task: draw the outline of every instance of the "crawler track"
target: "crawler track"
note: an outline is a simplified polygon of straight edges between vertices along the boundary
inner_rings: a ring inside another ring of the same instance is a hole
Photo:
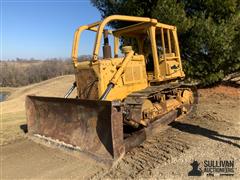
[[[170,124],[170,127],[165,127],[159,132],[149,138],[141,145],[133,149],[114,167],[110,169],[101,166],[87,157],[80,156],[73,154],[69,155],[55,148],[49,148],[32,142],[25,139],[6,145],[2,147],[2,158],[3,170],[0,175],[4,179],[71,179],[90,179],[125,179],[142,179],[146,178],[159,179],[189,179],[188,174],[192,167],[190,164],[195,160],[201,163],[205,160],[217,160],[221,158],[228,160],[233,158],[236,166],[235,173],[233,178],[240,179],[240,162],[239,155],[240,145],[239,102],[239,89],[227,87],[210,88],[199,91],[199,102],[197,110],[193,115],[186,116],[180,120]]]
[[[190,142],[187,134],[179,132],[178,130],[170,127],[163,127],[161,131],[148,139],[141,145],[133,149],[125,155],[123,159],[114,167],[110,170],[103,170],[92,176],[93,179],[97,179],[101,178],[103,179],[108,178],[112,179],[117,178],[139,178],[150,177],[152,173],[152,170],[163,164],[171,162],[172,158],[178,157],[192,147],[194,144]]]
[[[151,175],[151,169],[155,168],[163,163],[171,161],[171,158],[178,156],[183,153],[191,147],[191,145],[188,141],[184,141],[189,137],[183,135],[178,137],[178,131],[172,128],[168,128],[170,129],[165,130],[165,136],[163,133],[158,135],[151,138],[145,142],[140,146],[134,149],[130,152],[126,154],[122,161],[108,173],[103,177],[110,178],[115,178],[140,177],[147,176]],[[170,134],[167,137],[166,134]]]

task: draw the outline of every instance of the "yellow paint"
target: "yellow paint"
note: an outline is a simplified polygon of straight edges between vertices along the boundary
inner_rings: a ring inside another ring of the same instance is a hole
[[[185,76],[183,72],[177,35],[176,27],[158,22],[156,19],[141,17],[114,15],[108,17],[101,21],[79,27],[75,32],[72,51],[72,58],[74,66],[77,71],[86,70],[94,72],[94,76],[97,80],[97,92],[99,97],[103,94],[110,82],[114,84],[113,88],[107,96],[107,100],[123,99],[130,93],[146,88],[152,82],[160,82],[178,78],[182,78]],[[114,30],[107,30],[114,38],[114,45],[113,50],[114,54],[114,58],[110,59],[99,59],[99,53],[103,31],[105,27],[110,21],[128,21],[138,23],[133,25]],[[88,30],[96,32],[96,37],[92,55],[93,56],[91,61],[78,62],[78,47],[81,34],[84,30]],[[128,51],[123,58],[118,58],[119,39],[123,36],[136,38],[138,46],[139,52]],[[148,58],[143,49],[149,48],[143,43],[146,41],[145,37],[148,37],[151,43],[150,47],[151,51],[153,64],[152,71],[147,71],[146,62]],[[78,89],[83,89],[87,84],[76,75]],[[164,51],[160,52],[157,42],[161,42],[160,47]],[[161,40],[157,38],[156,34],[160,34]]]

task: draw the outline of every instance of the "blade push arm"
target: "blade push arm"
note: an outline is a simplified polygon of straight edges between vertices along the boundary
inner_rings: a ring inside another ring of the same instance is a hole
[[[111,90],[117,83],[117,82],[125,70],[127,66],[127,65],[132,58],[134,53],[133,49],[125,52],[126,54],[125,58],[124,58],[122,63],[118,70],[117,71],[114,75],[107,87],[107,88],[103,94],[100,98],[100,100],[105,100],[107,96]]]

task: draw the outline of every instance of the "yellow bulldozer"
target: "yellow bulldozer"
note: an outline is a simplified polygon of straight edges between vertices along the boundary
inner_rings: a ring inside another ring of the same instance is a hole
[[[75,71],[75,81],[70,89],[67,93],[64,98],[29,96],[26,97],[26,108],[28,131],[30,137],[55,144],[85,153],[97,160],[102,161],[107,163],[111,163],[121,158],[128,151],[132,148],[139,145],[150,135],[163,125],[168,124],[189,111],[194,103],[194,97],[192,89],[183,82],[185,75],[182,66],[176,27],[159,22],[155,19],[150,18],[119,15],[112,15],[101,21],[79,27],[75,32],[72,51],[72,58]],[[92,31],[96,33],[96,37],[91,60],[83,60],[79,61],[78,49],[80,36],[85,31]],[[114,21],[126,21],[131,25],[117,29],[107,29],[110,22]],[[67,98],[76,86],[77,92],[77,98]],[[111,51],[109,36],[111,36],[113,43],[113,51]],[[102,44],[103,53],[99,53]]]

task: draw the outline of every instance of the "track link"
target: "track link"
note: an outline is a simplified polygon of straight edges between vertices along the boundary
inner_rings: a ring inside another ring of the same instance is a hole
[[[177,136],[179,132],[173,128],[169,128],[164,132],[156,135],[152,137],[147,140],[141,145],[137,147],[130,152],[126,154],[126,155],[120,163],[109,172],[102,177],[105,178],[130,178],[128,177],[134,178],[138,177],[145,178],[141,175],[147,176],[151,176],[151,170],[167,162],[171,162],[172,158],[177,157],[189,149],[192,145],[187,141],[183,140],[188,138],[183,134],[179,137]]]

